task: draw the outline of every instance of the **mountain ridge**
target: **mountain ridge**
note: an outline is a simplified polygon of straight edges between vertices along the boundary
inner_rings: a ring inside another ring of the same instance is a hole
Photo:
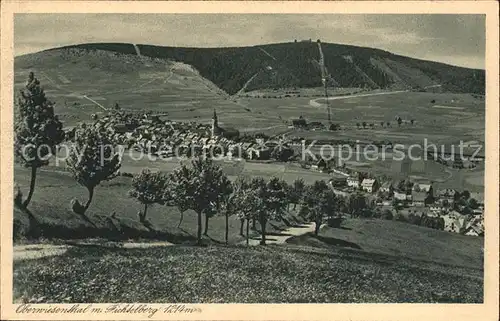
[[[329,85],[341,87],[354,87],[422,90],[426,87],[439,86],[445,91],[460,93],[468,93],[485,94],[485,71],[481,69],[473,69],[399,55],[380,49],[341,44],[308,42],[289,42],[239,47],[215,47],[209,48],[161,46],[142,44],[114,43],[89,43],[66,46],[44,50],[38,53],[61,50],[101,50],[128,55],[137,55],[137,49],[142,57],[155,58],[178,61],[191,65],[199,71],[201,75],[229,94],[233,95],[245,90],[275,89],[288,87],[322,87],[322,75],[318,63],[320,59],[318,44],[322,47],[324,54],[324,64],[332,77],[327,79]]]

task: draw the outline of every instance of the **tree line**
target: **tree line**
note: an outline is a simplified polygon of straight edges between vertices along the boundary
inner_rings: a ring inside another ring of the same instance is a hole
[[[147,212],[149,207],[155,204],[175,206],[181,211],[179,226],[182,221],[184,213],[189,209],[197,214],[197,242],[201,245],[203,218],[205,219],[205,230],[203,234],[207,235],[210,218],[217,214],[225,215],[225,241],[228,242],[229,217],[236,214],[241,221],[240,235],[246,222],[248,244],[250,221],[254,228],[257,221],[260,226],[261,244],[266,244],[266,228],[270,220],[281,220],[286,212],[291,207],[301,206],[300,214],[303,218],[316,224],[316,235],[325,218],[334,214],[337,204],[334,192],[325,181],[318,181],[311,185],[307,185],[300,179],[289,185],[284,180],[274,177],[267,179],[256,177],[251,179],[240,177],[232,183],[221,168],[211,159],[205,156],[194,157],[190,164],[183,164],[172,173],[152,172],[147,168],[133,177],[129,196],[134,198],[144,207],[139,213],[139,220],[143,223],[147,222]],[[15,206],[26,209],[29,205],[35,189],[37,169],[48,164],[49,160],[65,137],[62,125],[54,111],[54,104],[46,98],[38,80],[31,73],[17,103],[18,111],[15,128],[15,153],[17,161],[25,167],[31,168],[31,179],[28,197],[25,200],[18,186],[15,191]],[[102,181],[110,180],[120,175],[121,161],[117,148],[108,129],[96,122],[92,124],[81,124],[68,142],[71,146],[65,164],[75,180],[87,190],[88,196],[86,201],[82,203],[75,199],[71,200],[72,211],[84,217],[91,204],[96,189]]]

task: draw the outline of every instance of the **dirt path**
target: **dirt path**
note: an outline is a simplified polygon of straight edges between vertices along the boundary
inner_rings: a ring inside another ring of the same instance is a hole
[[[285,244],[286,240],[294,236],[299,236],[310,232],[314,232],[315,223],[309,223],[304,225],[301,227],[291,227],[281,232],[281,235],[270,235],[266,236],[266,244]],[[253,238],[249,240],[249,245],[255,246],[260,244],[260,236],[257,238]],[[246,240],[240,243],[242,244],[246,244]]]
[[[135,50],[138,57],[142,57],[141,56],[140,50],[137,44],[133,44]]]
[[[408,92],[408,90],[401,90],[399,91],[380,92],[374,93],[364,94],[352,95],[338,96],[328,97],[328,100],[336,100],[353,98],[364,97],[374,96],[383,95],[387,95],[401,93]],[[316,98],[309,101],[309,105],[315,107],[319,107],[323,105],[324,104],[318,103],[318,100],[324,100],[327,98],[323,97],[319,97],[321,98]]]
[[[61,255],[67,252],[71,248],[75,245],[66,245],[44,244],[30,244],[28,245],[14,245],[13,260],[16,261],[26,260]],[[130,242],[118,243],[113,246],[107,246],[111,248],[125,248],[129,249],[136,248],[162,247],[175,245],[173,243],[167,242],[162,242]],[[78,246],[88,246],[95,245],[95,243],[89,242],[77,242]],[[106,245],[102,246],[106,248]]]
[[[65,254],[70,248],[77,246],[85,246],[100,245],[89,241],[82,241],[77,243],[74,245],[68,244],[64,245],[48,244],[15,245],[13,251],[13,261],[19,261],[28,260],[61,255]],[[286,240],[294,236],[299,236],[314,231],[315,223],[309,223],[299,227],[291,227],[281,232],[280,235],[269,235],[266,239],[266,244],[284,244]],[[173,243],[162,241],[156,242],[130,242],[118,243],[110,245],[102,245],[103,247],[116,248],[124,248],[128,249],[173,246]],[[249,240],[249,245],[256,246],[260,244],[260,237],[253,239],[253,238]],[[246,240],[240,243],[242,244],[246,244]]]
[[[32,259],[36,259],[44,257],[55,256],[64,254],[68,250],[69,246],[65,245],[43,244],[32,244],[28,245],[14,245],[13,258],[14,261]]]

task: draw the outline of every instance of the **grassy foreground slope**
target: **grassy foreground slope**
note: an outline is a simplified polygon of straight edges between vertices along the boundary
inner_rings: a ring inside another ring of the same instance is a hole
[[[462,302],[477,303],[482,302],[482,280],[481,276],[463,275],[462,271],[450,267],[440,268],[428,264],[417,266],[399,262],[395,263],[374,258],[353,257],[327,250],[319,251],[308,248],[292,249],[281,246],[253,247],[211,247],[205,248],[193,247],[172,246],[164,248],[144,249],[121,249],[75,248],[63,256],[14,263],[14,299],[18,302],[131,302],[236,303],[323,302]]]
[[[318,237],[311,234],[307,234],[300,236],[295,236],[287,240],[287,244],[329,249],[334,248],[341,248],[347,251],[360,251],[371,253],[376,256],[381,255],[389,257],[410,259],[416,262],[431,262],[455,266],[461,266],[478,270],[483,270],[483,257],[481,249],[484,245],[484,239],[480,237],[473,237],[417,226],[402,222],[381,220],[382,219],[346,219],[340,229],[327,227],[322,228]]]
[[[239,220],[230,220],[230,246],[213,246],[224,241],[224,218],[219,216],[210,219],[210,247],[196,247],[181,245],[193,241],[196,227],[195,216],[187,212],[181,228],[177,228],[179,213],[175,208],[160,206],[151,208],[147,213],[153,229],[139,223],[136,212],[142,207],[126,195],[130,182],[129,178],[119,177],[97,188],[95,198],[88,212],[89,221],[70,211],[69,200],[74,197],[85,198],[85,190],[74,182],[68,175],[52,172],[40,171],[38,184],[30,208],[32,214],[39,222],[35,225],[50,236],[63,239],[96,237],[118,239],[161,239],[180,244],[161,248],[124,249],[95,246],[75,246],[62,256],[14,262],[14,299],[19,302],[279,302],[483,302],[483,273],[481,251],[481,239],[456,235],[391,221],[348,220],[342,229],[323,229],[317,239],[309,235],[293,239],[285,246],[247,247],[234,245],[244,240],[239,234]],[[14,214],[15,227],[29,228],[30,218],[26,213],[16,210]],[[24,170],[16,169],[16,182],[26,187],[28,178]],[[270,233],[280,233],[280,224],[275,222],[269,227]],[[116,212],[116,218],[110,218],[112,212]]]

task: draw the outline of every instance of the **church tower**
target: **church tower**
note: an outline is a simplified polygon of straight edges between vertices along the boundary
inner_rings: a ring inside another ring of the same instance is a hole
[[[212,121],[211,136],[214,137],[215,137],[218,132],[218,120],[215,108],[214,111]]]

